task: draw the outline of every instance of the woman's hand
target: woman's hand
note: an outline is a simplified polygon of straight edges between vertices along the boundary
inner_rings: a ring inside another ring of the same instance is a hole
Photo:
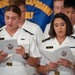
[[[58,64],[53,62],[51,62],[47,65],[49,70],[53,70],[57,68],[58,66]]]
[[[17,49],[16,47],[16,54],[19,54],[23,56],[21,57],[26,57],[25,49],[24,48],[22,45],[19,45]]]
[[[58,62],[56,62],[60,65],[70,68],[72,63],[68,60],[63,58],[60,58]]]
[[[6,53],[1,50],[0,51],[0,62],[6,57],[8,56],[8,53]]]

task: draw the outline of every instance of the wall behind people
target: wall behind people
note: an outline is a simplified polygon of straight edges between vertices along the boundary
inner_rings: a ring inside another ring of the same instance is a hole
[[[27,8],[26,12],[27,10],[26,17],[29,21],[30,21],[35,23],[39,25],[43,31],[44,31],[46,24],[48,24],[51,20],[53,16],[54,15],[52,9],[53,11],[53,4],[52,6],[53,2],[52,4],[53,0],[26,0],[26,5],[27,3],[26,8]],[[5,24],[3,19],[5,19],[3,17],[4,11],[6,7],[4,7],[8,5],[8,0],[0,0],[0,27],[4,26]]]

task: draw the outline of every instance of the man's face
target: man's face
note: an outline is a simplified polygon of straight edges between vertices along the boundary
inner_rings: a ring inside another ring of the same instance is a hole
[[[21,22],[25,20],[25,9],[24,5],[23,5],[19,6],[19,7],[21,11],[21,21],[20,19]]]
[[[63,11],[63,5],[64,1],[55,1],[54,4],[54,12],[55,14],[59,13]]]
[[[71,7],[67,7],[69,8],[64,8],[64,13],[67,15],[70,20],[73,26],[75,23],[75,9]]]

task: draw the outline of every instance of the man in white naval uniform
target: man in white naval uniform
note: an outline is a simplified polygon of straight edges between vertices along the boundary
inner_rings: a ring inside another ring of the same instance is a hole
[[[35,40],[38,47],[41,45],[41,42],[44,37],[41,36],[43,36],[43,32],[41,30],[39,26],[26,20],[25,21],[25,22],[23,26],[22,27],[24,30],[25,28],[25,32],[26,31],[33,36]],[[36,70],[36,66],[35,68],[27,64],[26,68],[27,66],[27,71],[28,75],[39,75]]]
[[[19,21],[19,25],[18,26],[23,29],[27,32],[32,36],[33,36],[35,40],[38,47],[41,45],[42,40],[44,37],[43,33],[41,29],[37,24],[30,22],[26,20],[25,19],[25,13],[26,11],[25,6],[25,2],[23,2],[20,0],[9,0],[9,4],[11,5],[14,4],[18,6],[21,10],[22,14],[21,12],[21,20]],[[39,74],[36,72],[36,68],[32,67],[28,65],[27,66],[28,75]]]
[[[18,27],[18,23],[20,19],[21,13],[20,9],[16,6],[14,5],[10,5],[12,6],[8,6],[5,12],[5,20],[6,26],[7,27],[3,28],[4,29],[0,31],[0,38],[2,38],[3,36],[4,40],[17,39],[17,40],[19,47],[14,50],[16,50],[16,54],[12,54],[11,52],[11,55],[6,53],[4,54],[4,52],[1,53],[3,53],[1,57],[0,58],[0,75],[6,75],[4,74],[9,75],[28,75],[26,69],[26,64],[28,64],[34,67],[36,67],[38,65],[38,61],[40,57],[40,54],[37,46],[34,40],[33,36],[32,36],[26,32],[22,29]],[[3,57],[4,59],[6,55],[7,60],[3,59]],[[7,56],[8,54],[8,57]],[[1,58],[2,57],[2,60]],[[4,57],[3,56],[4,55]]]
[[[75,34],[75,0],[72,0],[72,1],[69,0],[69,1],[68,0],[64,0],[64,12],[63,13],[67,15],[71,22],[73,27],[73,30]],[[68,2],[67,1],[68,1]],[[74,35],[73,35],[74,36]]]

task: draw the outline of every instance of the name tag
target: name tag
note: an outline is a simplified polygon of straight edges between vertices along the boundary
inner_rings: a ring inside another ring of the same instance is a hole
[[[73,47],[69,47],[71,48],[75,48],[74,45]]]
[[[53,46],[46,46],[46,49],[53,49]]]
[[[23,38],[21,38],[21,40],[26,40]]]

